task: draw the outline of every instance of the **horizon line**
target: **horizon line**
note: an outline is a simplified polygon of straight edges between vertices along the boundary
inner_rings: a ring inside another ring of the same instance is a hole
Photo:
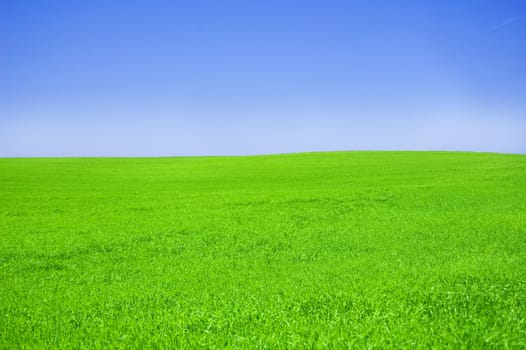
[[[0,156],[0,159],[123,159],[178,158],[230,158],[253,157],[278,156],[327,153],[461,153],[484,154],[513,155],[526,155],[526,153],[516,152],[481,151],[463,150],[435,150],[417,149],[413,150],[403,149],[391,149],[387,150],[375,149],[354,150],[350,149],[348,150],[312,151],[304,151],[276,153],[265,153],[224,155],[220,154],[214,155],[153,155],[145,156],[99,155],[60,156]]]

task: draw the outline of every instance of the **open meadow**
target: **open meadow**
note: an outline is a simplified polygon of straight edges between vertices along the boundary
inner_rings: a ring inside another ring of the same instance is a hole
[[[238,157],[131,158],[0,158],[0,348],[92,348],[103,349],[126,348],[456,348],[526,348],[526,155],[447,152],[334,152]]]

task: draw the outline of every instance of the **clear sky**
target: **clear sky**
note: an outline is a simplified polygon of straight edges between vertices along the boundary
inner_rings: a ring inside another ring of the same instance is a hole
[[[526,1],[442,0],[282,1],[168,1],[48,0],[34,1],[0,0],[0,156],[135,156],[249,154],[339,150],[380,149],[464,150],[526,153]]]

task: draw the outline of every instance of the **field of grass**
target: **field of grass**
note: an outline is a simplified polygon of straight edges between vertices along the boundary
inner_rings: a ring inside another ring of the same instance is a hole
[[[434,152],[337,152],[245,157],[30,159],[0,159],[0,348],[290,348],[526,348],[526,155]]]

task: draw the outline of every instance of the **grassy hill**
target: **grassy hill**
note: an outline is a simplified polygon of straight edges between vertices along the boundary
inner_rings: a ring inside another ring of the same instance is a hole
[[[526,348],[526,155],[435,152],[339,152],[241,157],[29,159],[0,159],[0,348],[164,348],[224,348],[354,348],[375,347]]]

